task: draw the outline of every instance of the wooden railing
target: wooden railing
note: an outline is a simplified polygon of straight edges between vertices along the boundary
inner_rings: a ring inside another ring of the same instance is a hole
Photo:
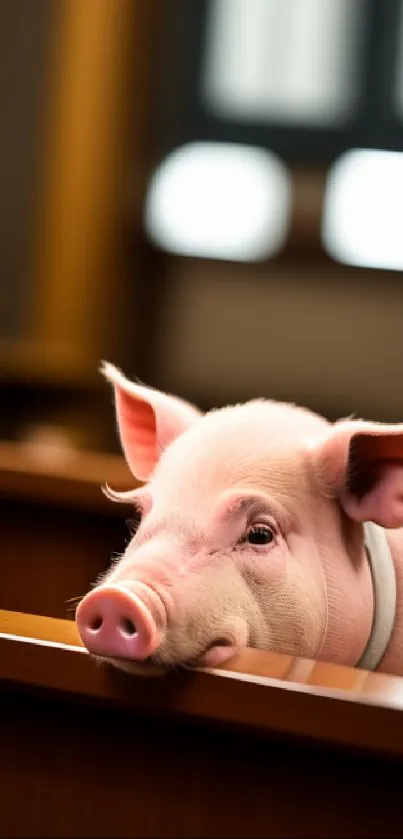
[[[0,610],[0,836],[114,837],[321,836],[401,836],[401,784],[403,748],[403,679],[249,649],[218,670],[179,672],[158,678],[131,676],[94,661],[82,648],[73,622]]]
[[[288,656],[248,649],[220,668],[194,671],[185,671],[161,677],[128,676],[104,665],[100,667],[83,649],[74,622],[0,610],[0,681],[12,684],[44,688],[113,705],[141,708],[145,711],[202,719],[319,741],[403,756],[403,679],[342,666],[316,662]]]

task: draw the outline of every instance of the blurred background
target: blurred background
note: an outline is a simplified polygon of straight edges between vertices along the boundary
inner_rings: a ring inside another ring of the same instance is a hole
[[[403,401],[400,385],[402,348],[403,192],[403,3],[390,0],[242,0],[56,0],[3,0],[0,11],[0,85],[3,125],[0,134],[0,372],[2,380],[1,437],[10,440],[49,440],[86,449],[118,450],[109,395],[97,371],[101,357],[114,361],[129,375],[196,401],[203,409],[257,396],[299,401],[332,418],[353,412],[374,419],[402,419]]]
[[[98,373],[100,359],[112,360],[129,376],[196,402],[202,409],[259,396],[299,402],[333,419],[350,414],[383,421],[402,421],[403,282],[403,1],[395,0],[81,0],[2,0],[0,7],[0,116],[0,375],[1,379],[0,466],[2,494],[28,493],[28,474],[42,475],[54,471],[80,486],[116,475],[127,481],[120,458],[110,391]],[[77,506],[79,492],[73,489],[70,501]]]

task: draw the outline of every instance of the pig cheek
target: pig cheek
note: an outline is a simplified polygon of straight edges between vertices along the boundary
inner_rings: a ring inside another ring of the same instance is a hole
[[[271,584],[276,586],[282,583],[286,579],[288,551],[284,542],[280,544],[262,551],[248,547],[242,548],[242,564],[245,577],[258,584],[270,585]]]

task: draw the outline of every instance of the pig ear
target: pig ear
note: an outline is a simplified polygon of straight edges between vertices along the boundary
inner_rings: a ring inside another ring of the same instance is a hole
[[[116,367],[108,363],[102,363],[101,372],[114,388],[115,402],[118,429],[123,450],[127,463],[134,476],[141,481],[148,481],[164,449],[176,438],[190,427],[201,415],[199,411],[189,403],[167,394],[129,381]]]
[[[337,494],[342,505],[346,512],[353,520],[361,522],[372,521],[386,528],[403,527],[403,424],[389,425],[359,421],[340,421],[334,425],[324,437],[310,446],[320,470],[321,475]]]

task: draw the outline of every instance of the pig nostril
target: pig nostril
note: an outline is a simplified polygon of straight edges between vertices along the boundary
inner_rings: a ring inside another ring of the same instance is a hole
[[[132,620],[125,618],[121,620],[120,625],[121,631],[126,635],[130,637],[134,636],[136,633],[136,629],[135,625]]]
[[[101,616],[97,616],[92,619],[92,620],[89,625],[90,630],[93,632],[97,632],[101,627],[103,622],[103,620]]]

